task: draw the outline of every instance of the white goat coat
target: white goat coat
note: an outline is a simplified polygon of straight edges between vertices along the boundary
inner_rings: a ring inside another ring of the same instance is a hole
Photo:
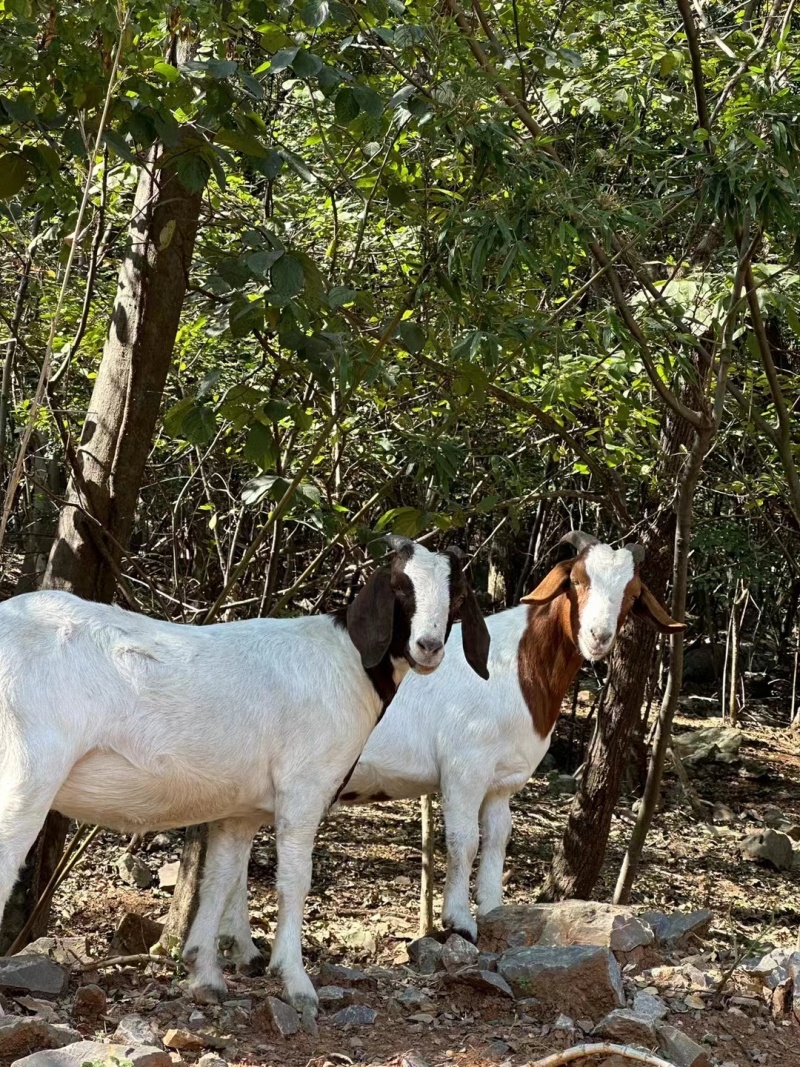
[[[52,807],[71,817],[122,831],[165,829],[237,816],[259,816],[271,822],[278,793],[287,788],[302,792],[305,782],[316,793],[327,778],[331,799],[375,723],[381,704],[346,630],[328,616],[280,620],[259,619],[201,627],[162,622],[115,607],[87,602],[62,592],[50,591],[17,596],[0,605],[0,791],[14,788],[12,769],[19,753],[41,765],[42,785],[53,790]]]

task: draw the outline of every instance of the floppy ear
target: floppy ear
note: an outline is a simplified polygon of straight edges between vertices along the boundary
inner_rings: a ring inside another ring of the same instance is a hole
[[[488,657],[490,645],[490,635],[477,602],[474,592],[468,587],[467,592],[460,611],[463,650],[466,660],[475,672],[484,679],[489,679],[488,662]]]
[[[521,603],[537,605],[544,605],[549,603],[557,596],[566,589],[574,559],[570,559],[557,564],[552,569],[532,592],[521,598]]]
[[[369,669],[378,665],[387,651],[392,640],[394,610],[394,595],[391,585],[390,574],[382,569],[372,574],[361,591],[347,609],[347,631],[360,655],[363,667]]]
[[[665,608],[642,582],[640,593],[633,605],[632,612],[652,627],[665,634],[679,633],[687,628],[685,623],[678,622],[672,619]]]

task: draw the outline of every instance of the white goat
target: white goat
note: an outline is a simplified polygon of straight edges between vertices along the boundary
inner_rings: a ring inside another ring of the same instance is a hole
[[[184,953],[196,998],[212,1002],[226,991],[216,952],[220,931],[234,938],[236,959],[246,969],[260,955],[249,934],[246,895],[247,859],[254,834],[264,822],[276,825],[278,920],[270,968],[281,973],[287,999],[300,1008],[316,1008],[317,996],[303,966],[300,940],[303,906],[310,885],[312,849],[318,824],[355,764],[368,736],[408,670],[427,673],[439,667],[453,619],[461,615],[464,655],[485,678],[489,635],[455,554],[434,554],[405,539],[392,538],[396,550],[391,569],[376,571],[350,606],[336,615],[282,620],[260,619],[203,627],[167,623],[58,592],[37,592],[13,598],[0,605],[0,915],[28,850],[51,807],[72,818],[129,833],[211,822],[199,903]]]
[[[504,857],[512,826],[509,798],[527,782],[549,748],[551,736],[563,700],[583,658],[596,661],[608,655],[630,612],[666,633],[684,628],[673,620],[637,576],[643,553],[640,545],[616,551],[577,530],[562,539],[577,549],[577,557],[557,564],[521,605],[487,618],[491,638],[490,679],[485,685],[476,684],[463,658],[454,652],[434,677],[410,679],[373,733],[340,800],[353,805],[377,800],[414,798],[441,791],[448,857],[442,923],[474,941],[478,929],[470,911],[469,882],[480,839],[481,853],[476,889],[479,916],[501,905]]]

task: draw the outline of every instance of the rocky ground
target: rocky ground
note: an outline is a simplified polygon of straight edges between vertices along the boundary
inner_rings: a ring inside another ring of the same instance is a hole
[[[416,942],[419,853],[418,807],[414,804],[392,804],[335,815],[325,823],[318,842],[314,888],[308,904],[305,940],[307,964],[320,989],[322,1009],[316,1034],[307,1033],[282,1002],[274,979],[229,977],[230,1000],[219,1008],[196,1008],[186,997],[182,972],[169,963],[125,963],[97,968],[90,961],[144,952],[155,931],[127,913],[157,921],[169,907],[170,864],[178,859],[179,835],[157,835],[120,863],[126,842],[104,833],[57,896],[51,932],[56,941],[35,946],[55,958],[28,965],[0,960],[0,1064],[13,1063],[33,1050],[30,1067],[64,1067],[98,1059],[104,1049],[76,1042],[112,1041],[140,1067],[201,1062],[203,1067],[240,1063],[319,1067],[359,1063],[408,1067],[522,1065],[584,1041],[614,1041],[649,1048],[680,1067],[765,1065],[787,1067],[800,1063],[800,978],[795,999],[794,980],[800,954],[793,954],[800,925],[800,872],[797,867],[800,815],[800,745],[781,725],[765,726],[769,708],[744,724],[743,736],[695,734],[679,751],[708,823],[695,817],[676,778],[668,777],[663,807],[649,841],[633,907],[620,913],[598,905],[533,906],[564,818],[571,783],[556,772],[536,778],[516,800],[514,838],[508,861],[507,909],[483,925],[478,950],[458,939]],[[256,845],[251,866],[251,909],[255,925],[268,937],[274,922],[274,850],[268,833]],[[633,818],[630,801],[619,806],[598,898],[608,900]],[[677,726],[682,733],[722,724],[702,714],[712,705],[690,699]],[[603,1056],[588,1063],[622,1067],[625,1061]],[[43,1059],[39,1049],[67,1046]]]

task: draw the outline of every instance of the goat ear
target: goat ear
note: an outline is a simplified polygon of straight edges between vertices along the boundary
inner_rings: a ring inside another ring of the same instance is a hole
[[[391,585],[390,573],[385,570],[379,570],[372,574],[361,591],[347,608],[347,628],[349,635],[360,655],[363,667],[368,670],[378,665],[388,650],[392,639],[394,612],[394,595]]]
[[[632,610],[635,615],[663,634],[678,633],[686,629],[686,624],[673,620],[666,609],[642,582],[640,594],[634,602]]]
[[[521,598],[521,603],[537,605],[544,605],[549,603],[562,592],[566,589],[574,559],[570,559],[557,564],[552,569],[532,592]]]
[[[484,679],[489,680],[488,659],[491,638],[473,591],[469,586],[460,611],[463,650],[466,660],[475,672]]]

